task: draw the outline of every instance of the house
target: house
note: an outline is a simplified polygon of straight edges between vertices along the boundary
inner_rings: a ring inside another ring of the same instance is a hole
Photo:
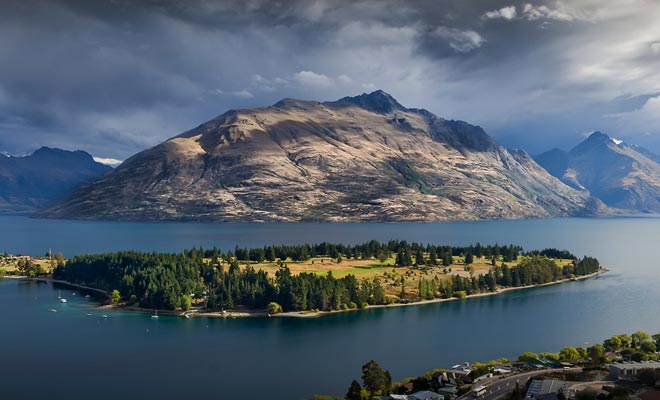
[[[447,373],[447,375],[449,382],[455,385],[459,379],[464,383],[473,383],[472,372],[477,369],[468,363],[463,364],[465,365],[456,365],[451,368]]]
[[[548,357],[536,358],[529,357],[524,361],[527,365],[529,367],[542,369],[547,368],[557,368],[562,365],[557,360]]]
[[[557,400],[557,395],[560,391],[567,395],[569,386],[568,382],[555,379],[547,379],[543,380],[533,380],[530,385],[525,397],[525,400]]]
[[[415,393],[406,395],[404,394],[391,394],[387,396],[379,396],[375,399],[382,400],[444,400],[443,396],[437,393],[430,391],[420,391]]]
[[[429,391],[419,391],[408,396],[408,400],[444,400],[444,396],[441,395],[437,393]]]
[[[451,399],[455,397],[456,397],[458,390],[456,386],[452,385],[444,385],[437,390],[437,393],[441,395],[446,399]]]
[[[655,371],[660,371],[660,362],[654,361],[656,362],[626,362],[616,363],[610,364],[609,368],[609,372],[611,377],[617,379],[633,379],[641,370],[648,369],[652,369]]]
[[[515,367],[511,364],[498,364],[493,366],[493,372],[497,375],[503,375],[512,373]]]

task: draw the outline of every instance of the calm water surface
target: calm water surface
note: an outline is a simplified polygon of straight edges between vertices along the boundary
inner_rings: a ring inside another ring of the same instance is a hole
[[[372,310],[311,319],[288,318],[252,319],[182,319],[167,316],[153,321],[148,315],[107,311],[108,319],[79,293],[61,290],[70,303],[58,303],[58,289],[48,284],[10,280],[0,282],[0,398],[91,398],[102,399],[133,398],[240,398],[303,399],[317,392],[343,396],[351,380],[360,376],[360,366],[373,357],[398,379],[460,362],[515,356],[524,351],[557,351],[565,345],[583,345],[599,341],[615,333],[643,330],[659,333],[660,273],[657,256],[660,243],[660,218],[566,219],[419,224],[153,224],[36,220],[20,217],[0,217],[0,252],[43,254],[50,248],[66,255],[124,249],[174,251],[193,246],[260,246],[265,244],[328,241],[350,243],[394,238],[446,244],[491,243],[517,243],[528,249],[547,247],[566,248],[579,255],[588,254],[598,257],[612,272],[596,279],[510,293],[499,296],[422,306]]]

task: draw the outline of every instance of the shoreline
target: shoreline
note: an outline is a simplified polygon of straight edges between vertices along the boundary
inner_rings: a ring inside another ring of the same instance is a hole
[[[282,312],[272,317],[320,317],[333,314],[347,312],[381,308],[403,307],[408,306],[415,306],[438,303],[444,302],[466,300],[483,297],[494,296],[509,292],[526,289],[530,289],[588,279],[597,277],[608,272],[608,269],[602,268],[594,273],[577,277],[573,279],[564,279],[552,282],[542,284],[516,287],[499,288],[494,292],[481,293],[468,295],[464,298],[450,297],[452,298],[442,298],[427,300],[423,300],[406,303],[397,303],[378,305],[370,305],[363,309],[335,310],[330,311],[308,312],[295,311],[293,312]]]
[[[499,295],[505,293],[519,290],[530,289],[595,278],[610,271],[605,268],[601,268],[600,270],[592,274],[575,277],[574,279],[564,279],[543,284],[517,287],[511,287],[501,288],[493,292],[481,293],[469,295],[462,299],[454,297],[448,298],[442,298],[404,303],[396,303],[380,305],[370,305],[365,308],[311,312],[307,311],[298,311],[284,312],[272,315],[268,314],[265,310],[226,310],[225,312],[219,311],[203,311],[193,310],[184,312],[176,311],[163,312],[163,314],[182,316],[187,318],[194,317],[223,318],[252,318],[261,317],[284,318],[317,318],[340,313],[357,312],[370,309],[415,306],[444,302],[466,300],[483,297]],[[101,306],[144,312],[151,312],[151,310],[139,307],[107,306]]]
[[[176,316],[188,318],[194,317],[221,318],[254,318],[263,317],[286,318],[316,318],[341,313],[354,312],[372,309],[414,306],[471,299],[498,295],[509,292],[542,287],[595,278],[610,271],[605,267],[592,274],[535,285],[515,287],[498,288],[497,291],[468,295],[464,298],[451,297],[417,301],[406,303],[396,303],[377,305],[370,305],[365,308],[311,312],[307,311],[296,311],[284,312],[272,315],[263,310],[240,309],[220,311],[202,311],[194,308],[188,311],[159,310],[160,315]],[[107,299],[110,295],[101,289],[50,278],[30,278],[23,276],[7,276],[11,279],[21,279],[58,284],[85,291],[90,291],[102,295]],[[96,307],[102,309],[147,313],[151,314],[154,310],[136,306],[101,304]]]
[[[96,293],[101,295],[107,298],[109,297],[108,293],[101,289],[96,288],[82,285],[73,283],[66,281],[45,277],[26,278],[25,279],[31,280],[39,282],[45,282],[49,283],[58,284],[69,287],[78,289],[82,291],[88,291]]]

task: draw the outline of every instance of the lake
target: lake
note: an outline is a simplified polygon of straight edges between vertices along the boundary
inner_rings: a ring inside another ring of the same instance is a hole
[[[503,357],[514,357],[525,351],[557,351],[565,345],[588,345],[617,333],[645,330],[651,333],[660,332],[658,309],[660,302],[658,253],[660,219],[644,217],[428,223],[308,224],[244,224],[130,223],[39,220],[22,217],[0,217],[0,252],[43,254],[51,248],[67,255],[125,249],[175,251],[194,246],[230,248],[240,246],[327,241],[347,243],[395,239],[455,245],[474,243],[516,243],[528,250],[547,247],[565,248],[580,256],[585,254],[597,257],[611,272],[595,279],[511,292],[503,295],[420,306],[369,310],[310,319],[282,318],[221,319],[162,317],[154,321],[146,314],[98,311],[91,300],[69,290],[60,290],[69,303],[58,303],[58,290],[53,285],[5,279],[0,284],[0,398],[81,398],[116,399],[121,397],[196,398],[236,398],[303,399],[317,393],[343,396],[352,379],[359,379],[361,366],[372,358],[391,371],[395,380],[466,361],[483,361]]]

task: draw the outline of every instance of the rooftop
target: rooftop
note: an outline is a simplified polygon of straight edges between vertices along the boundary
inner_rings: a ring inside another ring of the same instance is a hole
[[[537,398],[540,396],[552,393],[558,393],[561,389],[566,393],[568,389],[568,382],[555,379],[547,379],[545,380],[533,380],[529,388],[525,397],[527,399]]]
[[[645,362],[619,362],[611,364],[611,367],[622,369],[629,369],[648,368],[652,368],[656,369],[660,368],[660,362],[656,361],[649,361]]]

